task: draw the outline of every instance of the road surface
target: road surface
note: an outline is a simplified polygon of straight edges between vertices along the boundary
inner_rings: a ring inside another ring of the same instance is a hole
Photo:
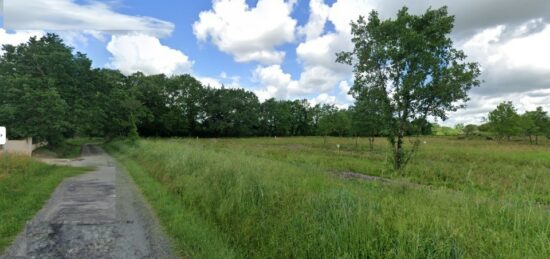
[[[93,172],[70,178],[60,184],[48,202],[30,222],[6,252],[3,258],[164,258],[174,258],[168,239],[163,233],[150,208],[133,182],[125,172],[119,168],[116,162],[98,146],[90,145],[84,145],[81,158],[72,160],[50,160],[46,162],[79,166],[95,167]]]

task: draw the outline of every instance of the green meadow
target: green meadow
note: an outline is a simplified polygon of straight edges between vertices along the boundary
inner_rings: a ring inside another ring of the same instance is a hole
[[[307,137],[287,138],[201,139],[143,139],[134,144],[120,141],[107,144],[107,149],[125,166],[150,202],[181,256],[200,258],[543,258],[550,253],[550,144],[530,145],[524,142],[503,142],[437,137],[422,138],[420,150],[405,170],[393,171],[389,159],[391,155],[385,139],[376,139],[373,151],[369,150],[368,139]]]

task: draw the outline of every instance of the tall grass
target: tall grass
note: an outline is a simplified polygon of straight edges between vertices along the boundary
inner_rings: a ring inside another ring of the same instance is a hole
[[[286,146],[287,160],[277,147],[264,147],[274,144],[268,139],[245,140],[142,140],[136,145],[126,145],[120,142],[110,144],[109,148],[128,169],[151,202],[182,255],[197,258],[393,258],[459,258],[463,257],[540,258],[550,254],[550,215],[547,208],[541,204],[502,197],[497,198],[476,187],[465,189],[441,186],[423,187],[418,185],[346,180],[327,172],[331,162],[318,163],[323,155],[316,157],[314,153],[333,153],[311,143],[318,139],[293,139],[294,146]],[[380,168],[380,174],[385,174],[383,163],[364,160],[374,168]],[[307,152],[302,149],[310,150],[311,160],[307,160]],[[350,152],[347,156],[364,156]],[[293,159],[290,154],[296,154],[299,158]]]
[[[54,166],[43,164],[35,161],[27,157],[11,155],[0,154],[0,254],[12,241],[15,237],[23,228],[26,222],[33,217],[36,213],[44,204],[56,187],[65,177],[75,175],[84,171],[84,169]]]

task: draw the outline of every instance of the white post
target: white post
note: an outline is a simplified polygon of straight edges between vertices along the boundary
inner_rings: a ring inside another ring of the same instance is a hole
[[[4,127],[0,127],[0,145],[5,145],[6,143],[6,128]]]
[[[7,141],[6,132],[6,128],[4,127],[0,127],[0,152],[3,153],[5,149],[5,146]]]

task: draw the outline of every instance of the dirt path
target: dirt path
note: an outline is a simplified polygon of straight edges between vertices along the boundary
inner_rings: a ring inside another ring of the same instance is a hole
[[[168,240],[162,232],[158,223],[141,194],[127,174],[119,168],[116,162],[98,146],[86,145],[83,149],[81,158],[72,160],[49,160],[45,162],[81,166],[94,167],[95,171],[65,180],[56,190],[48,202],[35,217],[27,225],[25,229],[7,251],[3,258],[15,258],[19,257],[30,258],[174,258]]]

